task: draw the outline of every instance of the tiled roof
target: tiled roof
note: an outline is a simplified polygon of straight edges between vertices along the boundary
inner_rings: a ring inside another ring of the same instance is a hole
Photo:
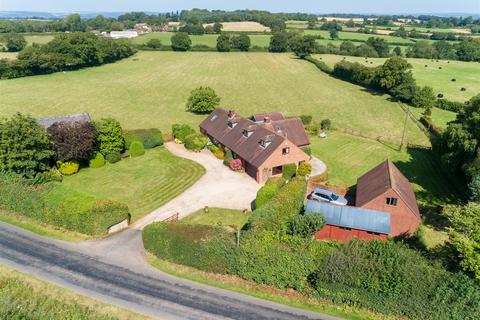
[[[283,120],[285,119],[282,113],[278,112],[271,112],[267,113],[254,114],[251,119],[255,122],[262,122],[266,119],[264,118],[269,118],[270,120],[275,121]]]
[[[41,125],[47,129],[55,123],[60,122],[69,122],[82,121],[91,122],[91,119],[88,113],[84,112],[82,113],[73,115],[55,116],[56,117],[41,118],[37,119],[37,122]]]

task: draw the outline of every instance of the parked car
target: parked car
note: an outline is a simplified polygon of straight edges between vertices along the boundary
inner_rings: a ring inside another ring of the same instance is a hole
[[[317,188],[312,192],[309,199],[314,200],[328,202],[332,204],[343,206],[347,205],[348,202],[346,198],[342,196],[338,195],[331,191],[323,189]]]

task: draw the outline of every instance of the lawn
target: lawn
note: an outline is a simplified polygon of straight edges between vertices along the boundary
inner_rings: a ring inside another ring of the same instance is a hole
[[[207,225],[214,226],[238,226],[242,227],[247,221],[250,213],[244,213],[240,210],[227,209],[219,208],[209,208],[207,213],[202,209],[182,219],[182,223],[195,224]]]
[[[257,22],[249,21],[243,21],[239,22],[221,22],[222,26],[222,31],[233,32],[265,32],[265,31],[269,32],[270,28],[263,25]],[[213,27],[214,23],[209,23],[211,24],[203,24],[204,27],[209,26],[209,25]]]
[[[480,93],[480,63],[472,62],[451,61],[441,60],[417,59],[411,58],[407,60],[412,64],[414,77],[419,85],[427,85],[433,87],[436,93],[443,93],[446,99],[460,101],[465,101]],[[348,56],[346,60],[354,62],[360,62],[368,66],[377,66],[384,63],[385,58],[369,58],[367,63],[364,57],[352,57]],[[317,58],[321,57],[323,61],[332,66],[344,58],[340,55],[316,55]],[[464,87],[468,90],[462,92],[460,87]],[[455,78],[455,83],[451,80]]]
[[[459,196],[456,190],[456,183],[447,179],[444,172],[440,169],[438,161],[430,150],[410,149],[405,148],[400,152],[396,146],[391,146],[367,139],[332,131],[328,133],[328,137],[324,139],[312,138],[312,154],[325,162],[328,169],[328,179],[327,184],[346,187],[355,185],[357,178],[385,160],[390,159],[413,184],[419,203],[430,204],[443,204],[457,201]]]
[[[128,205],[132,214],[132,220],[136,220],[141,217],[166,203],[184,191],[196,182],[205,172],[204,168],[192,161],[174,156],[162,146],[147,151],[145,155],[135,158],[127,158],[115,164],[96,169],[88,168],[82,169],[78,174],[66,177],[62,183],[66,187],[100,198],[106,198],[118,201]]]
[[[279,111],[288,116],[311,114],[316,122],[326,118],[331,119],[334,126],[351,129],[400,141],[403,130],[404,113],[398,105],[389,101],[389,96],[369,93],[364,88],[333,78],[317,69],[313,64],[295,58],[290,54],[257,53],[177,52],[147,52],[143,51],[130,58],[111,64],[70,72],[0,81],[0,116],[12,115],[16,112],[30,113],[35,117],[83,112],[89,112],[94,119],[108,116],[117,117],[125,129],[150,128],[159,128],[164,131],[170,130],[172,124],[182,122],[196,126],[204,119],[205,115],[194,115],[185,111],[185,104],[191,90],[199,86],[212,86],[222,99],[221,106],[234,109],[246,116],[259,112]],[[412,122],[408,122],[408,141],[417,144],[429,144],[427,138]]]
[[[166,32],[158,32],[149,34],[133,39],[133,43],[139,44],[143,44],[147,43],[151,39],[159,39],[163,45],[171,45],[170,39],[174,33]],[[192,46],[199,45],[205,45],[209,47],[216,48],[218,34],[206,34],[204,35],[190,35],[192,42]],[[266,34],[255,34],[249,36],[251,40],[251,46],[268,47],[270,42],[270,35]]]
[[[431,118],[435,126],[436,126],[443,129],[447,127],[448,123],[448,122],[452,121],[456,119],[456,113],[451,111],[443,110],[437,108],[433,108]],[[422,108],[410,108],[410,109],[417,119],[420,119],[423,115],[424,109]]]

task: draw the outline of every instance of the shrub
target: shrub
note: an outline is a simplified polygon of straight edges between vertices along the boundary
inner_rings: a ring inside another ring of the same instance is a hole
[[[311,163],[307,162],[304,162],[299,165],[299,166],[296,173],[297,176],[305,176],[311,174],[312,170],[312,166]]]
[[[319,70],[328,74],[332,74],[333,70],[333,69],[324,62],[322,61],[320,61],[310,56],[306,56],[304,59],[314,64]]]
[[[303,152],[304,152],[308,155],[311,156],[312,152],[311,151],[311,147],[307,146],[305,147],[303,147],[301,148]]]
[[[191,39],[190,38],[187,33],[181,32],[176,32],[171,38],[171,46],[174,52],[175,51],[186,51],[190,50],[192,43]]]
[[[53,149],[55,152],[55,158],[58,160],[65,161],[76,160],[80,161],[88,159],[95,145],[97,133],[94,125],[85,121],[76,121],[72,122],[59,122],[55,123],[47,129],[50,139],[53,144]]]
[[[223,160],[225,156],[225,153],[220,149],[216,151],[215,150],[214,156],[218,159]]]
[[[320,124],[321,129],[324,130],[330,130],[332,124],[330,119],[323,119]]]
[[[27,41],[26,41],[24,36],[20,34],[14,33],[7,33],[2,39],[5,44],[6,50],[9,52],[17,52],[23,50],[27,45]]]
[[[162,132],[157,129],[141,129],[139,130],[129,130],[124,133],[125,144],[127,149],[129,149],[132,142],[135,141],[139,141],[143,143],[145,149],[150,149],[159,146],[163,145],[163,139]]]
[[[175,139],[177,139],[183,143],[186,137],[195,133],[195,130],[188,125],[186,124],[175,124],[173,125],[172,126],[172,131]]]
[[[464,107],[464,103],[455,101],[450,101],[446,99],[437,99],[435,105],[436,107],[440,109],[449,111],[458,112],[462,111]]]
[[[119,162],[121,160],[121,156],[120,153],[109,153],[111,154],[107,154],[106,159],[109,162],[107,163],[113,164]]]
[[[186,137],[184,143],[185,141],[185,148],[192,151],[198,152],[204,149],[207,143],[208,143],[208,139],[204,136],[200,134],[195,133]]]
[[[104,155],[117,152],[122,152],[125,146],[122,127],[118,121],[112,118],[105,118],[94,122],[97,132],[97,150]]]
[[[217,42],[216,47],[218,52],[229,52],[231,49],[231,43],[230,36],[227,34],[224,33],[217,37]]]
[[[186,105],[186,110],[198,114],[204,114],[212,112],[220,103],[220,99],[212,88],[208,87],[198,87],[192,91]]]
[[[297,168],[296,164],[292,163],[288,164],[283,165],[282,169],[283,173],[283,178],[287,180],[289,180],[294,177],[296,172]]]
[[[242,171],[243,169],[242,163],[240,159],[232,159],[234,160],[230,161],[229,168],[233,171]]]
[[[259,189],[256,196],[255,205],[256,209],[260,208],[261,207],[267,203],[272,197],[276,195],[283,185],[284,185],[285,181],[283,178],[274,177],[269,179],[264,186]]]
[[[310,115],[301,115],[300,118],[303,124],[306,125],[310,125],[312,121],[312,116]]]
[[[141,156],[145,154],[145,150],[142,142],[138,141],[133,141],[131,145],[130,146],[129,150],[131,157],[136,157]]]
[[[317,123],[313,123],[315,124],[306,125],[305,128],[308,134],[309,133],[311,135],[315,135],[315,136],[319,134],[320,132],[320,125]]]
[[[290,234],[294,235],[298,235],[305,238],[311,237],[314,233],[321,229],[326,224],[326,220],[322,215],[316,214],[310,214],[308,215],[298,215],[293,218],[290,222],[289,226],[289,230]]]
[[[104,166],[105,164],[105,159],[103,155],[99,152],[96,152],[93,156],[89,161],[89,167],[92,168],[99,168]]]
[[[79,170],[79,163],[75,161],[66,161],[68,162],[57,161],[56,165],[59,171],[62,175],[72,175],[78,172]]]
[[[158,39],[150,39],[146,44],[147,47],[150,48],[154,49],[158,49],[162,47],[162,44],[160,40]]]
[[[225,148],[225,155],[223,160],[223,164],[227,166],[229,166],[231,161],[233,160],[233,155],[231,150],[227,148]]]
[[[219,147],[214,144],[211,144],[207,146],[208,150],[213,153],[213,154],[219,150]]]

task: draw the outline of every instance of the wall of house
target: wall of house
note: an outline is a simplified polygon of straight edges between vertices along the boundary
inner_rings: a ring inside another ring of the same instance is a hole
[[[289,140],[285,140],[283,144],[277,147],[277,148],[263,164],[258,168],[259,178],[257,181],[261,183],[266,181],[270,177],[265,172],[275,167],[282,166],[289,163],[294,163],[298,166],[301,162],[310,160],[310,156],[304,152]],[[288,155],[282,155],[282,149],[287,147],[291,148]]]
[[[421,221],[419,217],[415,215],[394,190],[391,189],[361,207],[374,210],[385,211],[391,213],[391,231],[390,236],[393,237],[405,235],[413,235]],[[386,205],[385,200],[388,197],[397,198],[397,206]]]
[[[378,234],[370,233],[366,231],[355,229],[349,229],[343,228],[336,226],[331,225],[327,225],[315,233],[314,237],[318,240],[334,240],[342,242],[347,242],[352,239],[355,238],[368,240],[375,239],[385,240],[389,237],[384,234]]]

